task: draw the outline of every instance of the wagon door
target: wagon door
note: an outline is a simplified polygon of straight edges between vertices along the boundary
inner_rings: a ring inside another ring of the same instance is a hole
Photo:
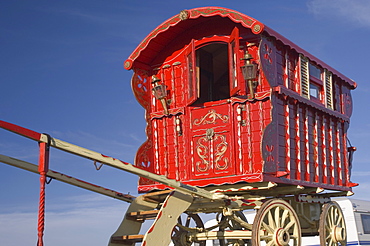
[[[190,179],[200,179],[224,176],[235,175],[234,150],[233,127],[233,114],[232,105],[229,98],[237,92],[238,83],[235,80],[237,76],[235,70],[237,67],[235,53],[235,49],[239,49],[239,44],[236,44],[236,38],[232,35],[226,42],[209,42],[199,46],[194,51],[194,45],[188,45],[193,48],[187,54],[189,89],[188,101],[189,105],[188,109],[189,117],[188,124],[189,156],[187,163],[192,163],[187,167]]]
[[[232,120],[230,103],[225,101],[203,107],[195,107],[190,109],[190,142],[191,171],[190,174],[191,179],[208,178],[222,176],[235,175],[235,169],[233,163],[233,150],[234,148],[232,132]]]

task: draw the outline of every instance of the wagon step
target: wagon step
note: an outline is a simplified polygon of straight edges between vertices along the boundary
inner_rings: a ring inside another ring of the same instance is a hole
[[[144,237],[144,235],[125,235],[123,236],[112,236],[111,239],[111,243],[118,244],[128,245],[132,245],[133,243],[142,242]]]
[[[126,214],[126,218],[130,220],[140,221],[143,222],[148,219],[155,219],[157,216],[159,212],[159,210],[151,210],[149,211],[144,211],[130,212]]]
[[[143,195],[144,200],[148,202],[157,203],[161,203],[165,200],[169,193],[170,193],[174,190],[162,190],[164,191],[151,192]]]
[[[150,196],[150,201],[147,200],[148,196],[143,195],[138,197],[131,203],[121,224],[115,233],[111,237],[109,246],[115,246],[122,245],[133,246],[139,241],[148,246],[168,245],[171,241],[171,234],[173,229],[177,224],[179,216],[189,208],[193,201],[193,196],[176,191],[170,191],[172,192],[159,193],[154,196],[159,196],[156,204],[153,199],[154,195]],[[152,225],[145,235],[140,235],[140,229],[143,222],[148,219],[155,219]],[[162,201],[164,195],[167,197]],[[159,206],[161,210],[156,210]]]
[[[146,211],[139,211],[127,212],[126,215],[126,219],[129,220],[142,223],[146,220],[152,219],[156,218],[159,212],[159,210],[150,210]],[[144,235],[140,234],[136,235],[128,235],[116,236],[112,236],[110,242],[115,244],[130,245],[143,241]]]

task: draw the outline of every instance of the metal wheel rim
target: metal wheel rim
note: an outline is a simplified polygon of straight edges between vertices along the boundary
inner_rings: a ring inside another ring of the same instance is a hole
[[[289,203],[283,200],[279,199],[273,199],[264,203],[261,207],[257,213],[253,224],[252,233],[252,246],[260,246],[261,242],[267,246],[301,246],[301,229],[298,217],[296,213]]]
[[[346,226],[343,213],[339,205],[335,202],[331,202],[324,205],[320,218],[319,232],[320,234],[320,245],[331,246],[346,246],[347,238],[346,230]]]

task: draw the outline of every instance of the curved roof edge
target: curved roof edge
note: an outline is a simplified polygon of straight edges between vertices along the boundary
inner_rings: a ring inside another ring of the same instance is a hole
[[[196,19],[200,17],[207,17],[219,15],[219,16],[228,18],[236,23],[239,23],[246,27],[251,29],[253,33],[257,34],[261,33],[264,29],[264,25],[258,21],[246,15],[236,11],[230,9],[219,7],[201,7],[188,10],[183,10],[178,14],[164,22],[152,31],[138,46],[124,63],[124,68],[128,70],[131,69],[136,58],[140,55],[141,51],[145,49],[151,40],[155,38],[158,34],[166,31],[172,26],[174,26],[180,22],[189,19]]]
[[[124,63],[124,68],[128,70],[132,69],[134,62],[140,55],[142,51],[146,49],[150,42],[157,37],[157,35],[167,31],[171,27],[175,26],[182,21],[189,19],[196,19],[202,17],[206,17],[219,16],[228,18],[235,23],[239,23],[243,26],[250,29],[255,34],[259,34],[265,31],[269,35],[275,38],[296,51],[306,56],[311,60],[334,73],[339,77],[344,80],[354,88],[358,87],[357,86],[356,82],[346,76],[311,54],[280,34],[255,19],[237,11],[221,7],[216,7],[201,7],[188,10],[183,10],[178,14],[170,18],[161,24],[148,34],[132,53]]]

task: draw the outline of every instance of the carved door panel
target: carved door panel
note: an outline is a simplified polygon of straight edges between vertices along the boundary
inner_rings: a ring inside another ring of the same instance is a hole
[[[190,123],[190,153],[191,163],[190,178],[193,179],[208,178],[233,175],[235,174],[235,168],[233,160],[233,142],[232,127],[231,104],[225,101],[215,105],[193,108],[190,109],[191,118]]]

